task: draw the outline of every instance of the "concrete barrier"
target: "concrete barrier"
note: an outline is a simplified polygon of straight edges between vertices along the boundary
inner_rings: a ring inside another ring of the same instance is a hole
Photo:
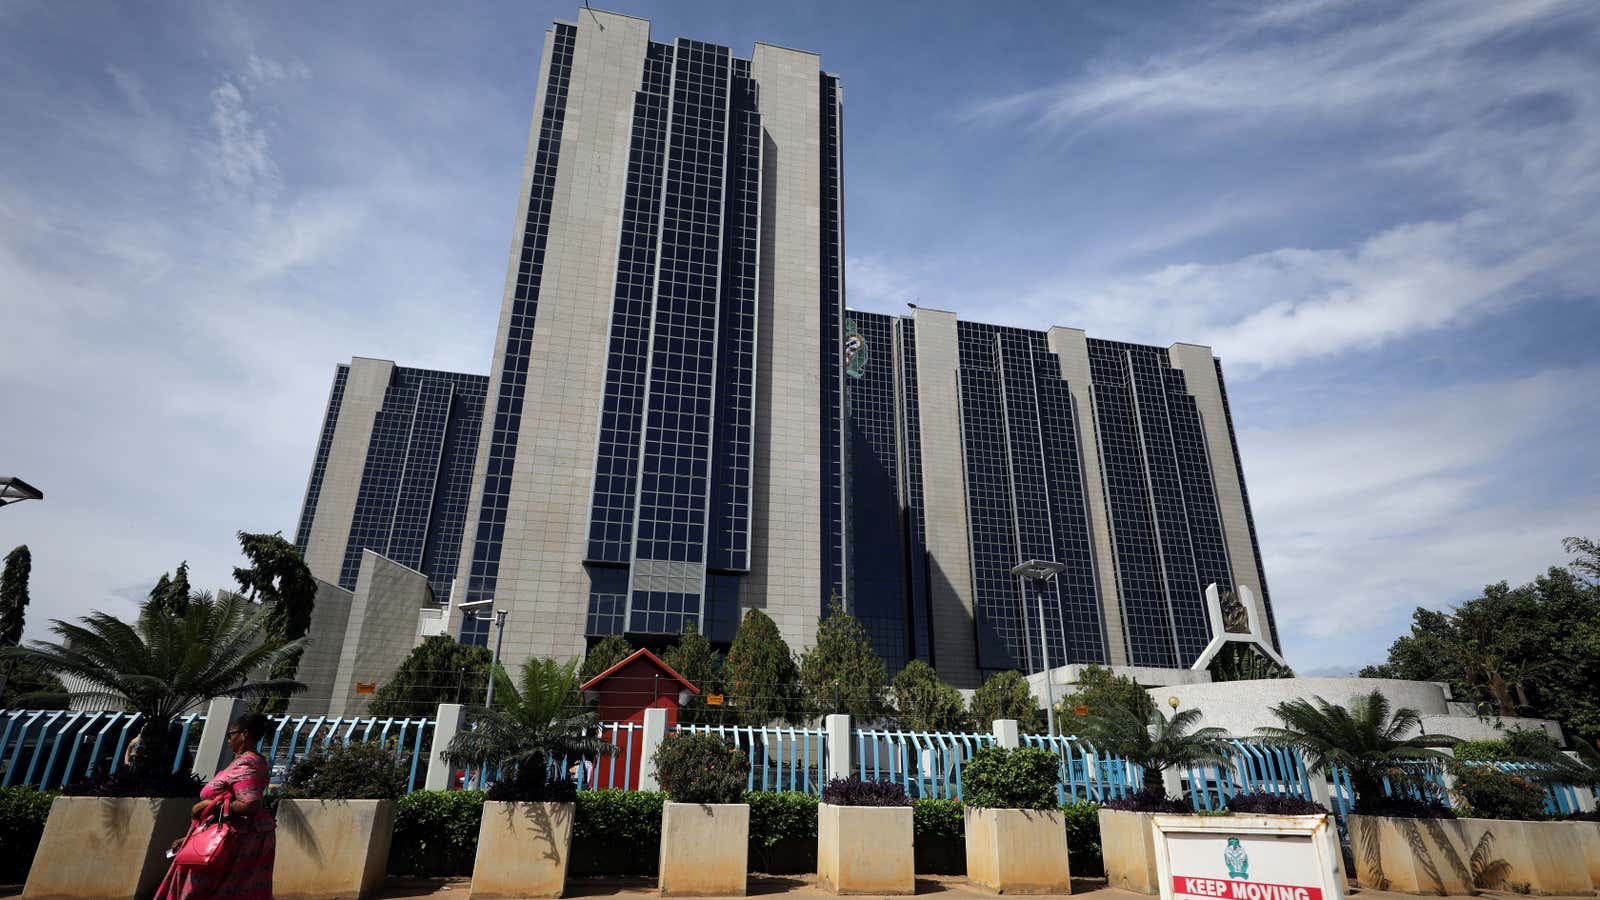
[[[1160,892],[1154,843],[1154,832],[1151,824],[1152,814],[1101,808],[1098,813],[1102,852],[1108,886],[1142,894],[1156,894]]]
[[[367,897],[381,885],[385,876],[394,823],[394,800],[316,800],[286,799],[279,803],[276,857],[272,889],[276,900],[320,900]]]
[[[562,895],[570,857],[575,803],[536,803],[484,802],[470,893],[470,898],[554,898]]]
[[[1363,887],[1418,894],[1471,894],[1475,893],[1470,863],[1470,851],[1459,819],[1412,819],[1350,814],[1346,819],[1352,853],[1356,863],[1358,881]]]
[[[1043,894],[1067,894],[1071,891],[1067,841],[1063,813],[1051,810],[985,809],[966,807],[964,812],[968,882],[1000,893]]]
[[[1585,859],[1585,832],[1600,827],[1590,822],[1545,822],[1464,818],[1459,820],[1471,869],[1478,887],[1541,894],[1590,893],[1595,886]]]
[[[668,802],[664,804],[660,848],[658,886],[662,896],[744,896],[746,891],[749,820],[749,806],[745,804],[697,804]]]
[[[173,841],[183,836],[189,825],[193,799],[57,797],[53,803],[23,891],[24,900],[65,900],[69,898],[91,898],[95,900],[144,900],[154,895],[171,862],[164,856]]]
[[[913,811],[911,807],[883,807],[837,806],[824,803],[818,805],[818,846],[817,871],[819,888],[834,894],[911,894],[915,891]]]
[[[1583,847],[1584,860],[1593,886],[1600,894],[1600,822],[1591,821],[1587,822],[1571,822],[1565,823],[1577,828],[1579,842]]]

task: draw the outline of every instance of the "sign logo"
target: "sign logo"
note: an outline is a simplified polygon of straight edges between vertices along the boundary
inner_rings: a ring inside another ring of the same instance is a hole
[[[1223,855],[1230,879],[1248,879],[1248,856],[1237,837],[1229,837]]]
[[[856,322],[852,319],[846,319],[844,323],[844,330],[845,334],[843,352],[846,374],[854,378],[861,378],[865,366],[868,360],[867,346],[864,338],[860,333]]]

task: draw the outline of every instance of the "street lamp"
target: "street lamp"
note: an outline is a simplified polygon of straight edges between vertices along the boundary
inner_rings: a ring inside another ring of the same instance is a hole
[[[43,492],[15,476],[0,476],[0,507],[25,500],[39,500],[43,498]]]
[[[1055,734],[1052,676],[1049,660],[1046,635],[1043,593],[1045,582],[1065,570],[1066,566],[1058,562],[1033,559],[1020,563],[1011,569],[1012,575],[1028,579],[1033,585],[1038,609],[1040,633],[1040,640],[1046,695],[1047,727],[1051,735]]]
[[[496,640],[492,654],[491,665],[484,704],[486,708],[492,708],[496,677],[504,633],[507,611],[503,609],[496,609],[494,613],[496,626],[498,630]],[[461,603],[458,608],[462,609],[465,615],[469,615],[479,619],[485,618],[485,614],[477,611],[481,607],[491,607],[494,602],[493,598]]]

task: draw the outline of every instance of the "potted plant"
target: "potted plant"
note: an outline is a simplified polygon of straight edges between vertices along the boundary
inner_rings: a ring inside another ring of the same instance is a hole
[[[1546,790],[1529,776],[1477,762],[1457,762],[1450,766],[1453,782],[1451,793],[1459,807],[1457,811],[1475,887],[1545,894],[1587,893],[1596,886],[1584,859],[1592,849],[1584,838],[1600,835],[1591,822],[1548,821],[1545,811]]]
[[[261,640],[271,609],[252,605],[237,594],[194,594],[180,607],[150,604],[132,624],[98,611],[74,624],[54,621],[51,628],[60,643],[36,642],[28,647],[0,648],[0,658],[27,663],[52,674],[77,676],[91,688],[81,694],[118,705],[142,717],[137,745],[128,764],[67,787],[55,798],[23,894],[28,897],[142,898],[153,895],[169,865],[164,852],[186,831],[201,784],[186,772],[173,773],[173,761],[178,749],[173,733],[173,720],[219,696],[253,698],[290,692],[303,686],[289,679],[256,680],[254,676],[299,653],[303,641]],[[83,865],[87,853],[96,864]]]
[[[353,898],[370,896],[383,882],[393,833],[396,800],[403,792],[406,777],[393,749],[378,743],[355,742],[317,749],[290,769],[278,810],[278,842],[272,894],[281,900],[311,900],[315,898]]]
[[[1057,804],[1060,762],[1053,754],[1036,748],[983,747],[961,766],[964,803],[964,839],[968,881],[999,893],[1070,893],[1070,877],[1065,819]]]
[[[1160,892],[1151,817],[1157,814],[1192,814],[1191,805],[1166,795],[1164,773],[1169,767],[1209,764],[1226,765],[1223,729],[1211,727],[1197,728],[1202,712],[1197,709],[1184,710],[1166,718],[1152,703],[1139,711],[1115,704],[1106,706],[1102,713],[1084,719],[1079,731],[1098,751],[1121,757],[1142,770],[1143,789],[1129,797],[1104,803],[1098,812],[1102,854],[1109,886],[1149,894]]]
[[[1297,750],[1305,762],[1308,775],[1322,777],[1335,767],[1348,773],[1355,792],[1355,813],[1345,817],[1358,878],[1363,886],[1411,893],[1473,893],[1473,883],[1463,832],[1450,809],[1434,797],[1424,776],[1428,766],[1438,766],[1449,757],[1437,748],[1455,745],[1457,737],[1420,734],[1419,713],[1409,708],[1394,709],[1382,692],[1374,691],[1340,706],[1319,697],[1286,701],[1271,708],[1283,726],[1258,729],[1259,740]]]
[[[653,757],[657,777],[669,800],[663,806],[658,883],[662,896],[745,895],[750,811],[740,799],[750,770],[747,755],[710,734],[673,734],[665,738]]]
[[[562,762],[592,758],[601,753],[614,753],[616,748],[594,736],[595,713],[582,707],[577,700],[577,660],[562,664],[550,659],[531,658],[523,663],[517,685],[504,680],[497,696],[497,708],[476,712],[470,728],[457,734],[444,754],[451,763],[484,766],[492,761],[511,775],[492,784],[486,793],[471,886],[471,897],[560,897],[569,867],[577,784]]]
[[[914,826],[911,802],[903,786],[891,781],[864,780],[854,774],[848,778],[831,780],[823,789],[817,817],[818,841],[817,871],[819,887],[834,894],[914,894]]]

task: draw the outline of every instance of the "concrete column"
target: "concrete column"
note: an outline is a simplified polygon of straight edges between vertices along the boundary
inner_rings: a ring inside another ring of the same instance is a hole
[[[825,725],[828,746],[827,759],[827,772],[829,780],[848,778],[851,774],[851,716],[842,714],[831,714],[826,716]]]
[[[443,754],[465,723],[465,707],[460,704],[439,704],[436,711],[436,722],[424,785],[424,790],[439,791],[450,789],[453,766],[444,759]]]
[[[1168,797],[1179,798],[1183,797],[1183,786],[1180,772],[1174,767],[1162,770],[1163,788]]]
[[[1306,778],[1309,789],[1311,800],[1320,804],[1331,812],[1335,811],[1331,789],[1326,771],[1318,773],[1307,773]]]
[[[992,727],[999,746],[1008,749],[1016,749],[1020,747],[1020,739],[1018,721],[1013,719],[993,720]]]
[[[211,700],[207,712],[192,770],[197,777],[208,782],[233,759],[228,745],[226,735],[232,724],[247,708],[243,700],[230,697],[219,697]]]
[[[641,759],[634,761],[640,772],[639,783],[639,790],[652,791],[660,790],[660,785],[655,768],[654,755],[666,736],[666,709],[651,708],[645,710],[641,748]]]

